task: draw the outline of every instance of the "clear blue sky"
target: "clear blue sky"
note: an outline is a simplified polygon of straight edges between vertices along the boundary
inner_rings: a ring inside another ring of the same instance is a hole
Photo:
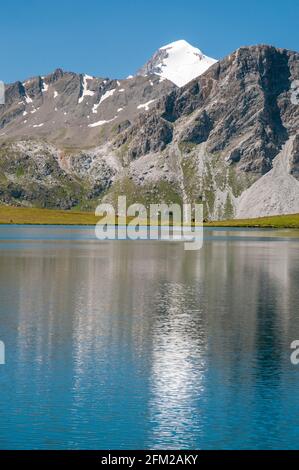
[[[25,79],[30,76],[47,74],[58,67],[71,71],[88,73],[94,75],[115,78],[121,78],[133,73],[161,46],[178,39],[185,39],[211,57],[220,58],[242,45],[266,43],[299,51],[299,0],[221,0],[108,0],[104,1],[98,0],[11,0],[0,5],[0,37],[1,41],[0,78],[6,82]]]

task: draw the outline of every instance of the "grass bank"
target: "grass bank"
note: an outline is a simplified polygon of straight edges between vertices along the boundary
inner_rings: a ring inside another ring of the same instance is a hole
[[[209,222],[205,224],[205,226],[224,227],[230,227],[265,228],[280,228],[278,229],[287,228],[299,228],[299,214],[290,214],[292,215],[271,216],[259,218],[251,219],[239,219],[214,222]]]
[[[31,225],[35,224],[42,225],[95,225],[99,219],[93,213],[44,209],[32,208],[18,208],[14,207],[0,206],[0,224],[26,224]]]
[[[32,208],[20,208],[4,206],[0,206],[0,224],[27,224],[50,225],[94,225],[100,220],[93,213],[74,211],[68,211],[44,209]],[[269,228],[295,228],[299,229],[299,214],[267,217],[252,219],[232,220],[204,223],[208,227],[246,227]]]

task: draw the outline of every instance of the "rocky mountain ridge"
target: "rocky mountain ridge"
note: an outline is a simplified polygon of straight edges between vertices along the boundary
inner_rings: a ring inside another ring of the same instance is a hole
[[[116,202],[118,194],[126,194],[130,203],[181,202],[203,202],[207,219],[269,215],[299,212],[299,53],[262,45],[241,48],[210,67],[201,75],[180,88],[156,75],[138,76],[122,81],[113,81],[66,73],[59,70],[47,77],[35,79],[24,84],[17,83],[7,88],[8,101],[4,108],[0,107],[0,200],[5,204],[31,205],[51,207],[91,209],[100,201]],[[43,122],[37,121],[39,113],[43,113]],[[54,126],[54,114],[60,117]]]
[[[59,69],[45,77],[35,77],[24,82],[17,82],[6,87],[6,104],[0,111],[0,137],[15,138],[31,137],[38,138],[44,138],[58,144],[73,147],[86,147],[95,146],[101,142],[99,135],[103,129],[108,135],[113,128],[116,132],[132,124],[137,115],[145,110],[149,110],[158,99],[174,88],[173,84],[168,81],[161,81],[157,76],[145,77],[134,77],[124,80],[113,80],[93,77],[85,74],[76,74]]]

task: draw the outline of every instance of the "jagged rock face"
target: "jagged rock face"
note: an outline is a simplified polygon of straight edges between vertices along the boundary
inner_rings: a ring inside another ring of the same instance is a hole
[[[116,145],[120,146],[124,144],[128,141],[130,141],[130,145],[128,148],[128,160],[134,159],[151,152],[162,152],[172,140],[173,135],[172,124],[161,117],[153,114],[148,117],[143,115],[138,118],[136,126],[132,129],[128,130],[125,135],[121,135],[116,141]],[[147,133],[140,132],[145,122],[148,130]]]
[[[159,122],[159,117],[173,124],[175,128],[173,136],[177,135],[178,142],[194,144],[207,142],[207,150],[213,154],[220,152],[225,160],[236,165],[240,171],[261,175],[270,170],[273,160],[290,134],[297,131],[299,120],[299,107],[291,102],[291,85],[299,77],[299,54],[266,46],[242,48],[233,54],[210,68],[206,73],[182,89],[174,91],[160,101],[139,130],[144,137],[153,134],[153,115],[157,116],[154,121]],[[152,150],[141,144],[135,153],[143,155]],[[192,114],[192,118],[188,120],[188,125],[186,129],[181,126],[182,120]],[[138,130],[130,130],[131,135]]]
[[[154,53],[153,57],[140,69],[138,70],[137,75],[145,76],[154,74],[158,75],[161,74],[163,61],[168,57],[167,51],[164,49],[159,49],[158,51]]]
[[[57,70],[51,75],[9,85],[6,91],[6,105],[0,107],[0,200],[6,204],[35,205],[51,207],[91,209],[101,200],[114,202],[119,194],[127,194],[129,203],[186,202],[204,202],[205,219],[215,219],[299,212],[299,53],[267,46],[243,47],[211,67],[202,75],[181,88],[156,76],[134,78],[121,81],[96,78]]]
[[[298,181],[299,179],[299,134],[297,134],[294,140],[292,155],[292,157],[290,163],[290,172]]]
[[[211,132],[213,128],[213,122],[208,114],[207,114],[205,110],[197,116],[192,127],[186,129],[181,135],[181,142],[183,143],[200,144],[207,141]]]

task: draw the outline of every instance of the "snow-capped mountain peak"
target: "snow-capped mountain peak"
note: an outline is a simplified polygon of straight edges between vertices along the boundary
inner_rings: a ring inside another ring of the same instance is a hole
[[[158,75],[162,78],[170,80],[179,87],[181,87],[185,85],[193,79],[204,73],[208,68],[216,62],[216,60],[205,55],[198,49],[194,47],[184,40],[179,40],[160,48],[143,68],[139,70],[138,75],[142,75],[144,76],[152,74]]]

